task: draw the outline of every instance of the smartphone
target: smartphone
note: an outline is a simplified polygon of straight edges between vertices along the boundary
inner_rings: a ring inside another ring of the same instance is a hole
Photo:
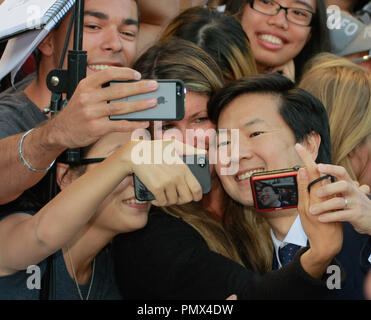
[[[270,171],[258,172],[251,175],[250,180],[255,209],[259,212],[263,212],[293,208],[297,208],[298,202],[297,173],[300,167]]]
[[[183,156],[183,160],[187,165],[200,184],[201,185],[203,194],[208,194],[211,190],[211,178],[210,174],[209,161],[206,155],[190,155],[188,156]],[[149,201],[156,200],[154,196],[146,187],[134,173],[134,184],[135,196],[137,200],[144,201]]]
[[[110,120],[135,120],[139,121],[160,120],[180,120],[184,118],[185,108],[185,96],[186,90],[182,81],[175,79],[176,80],[170,79],[166,80],[156,80],[159,84],[158,90],[148,93],[131,96],[116,100],[109,101],[108,103],[114,103],[122,101],[133,101],[156,97],[158,103],[156,107],[141,111],[126,114],[109,116]],[[125,81],[113,81],[104,86],[112,85],[116,85]],[[127,81],[125,82],[136,82],[134,81]]]

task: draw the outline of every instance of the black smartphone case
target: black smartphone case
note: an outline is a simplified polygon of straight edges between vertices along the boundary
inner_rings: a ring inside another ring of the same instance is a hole
[[[211,178],[210,173],[209,162],[207,156],[200,155],[196,156],[192,155],[193,156],[184,156],[182,160],[186,163],[193,174],[199,182],[201,186],[203,194],[208,194],[211,190]],[[146,187],[134,173],[133,177],[134,179],[134,183],[135,195],[136,199],[140,201],[150,201],[155,200],[154,196]]]

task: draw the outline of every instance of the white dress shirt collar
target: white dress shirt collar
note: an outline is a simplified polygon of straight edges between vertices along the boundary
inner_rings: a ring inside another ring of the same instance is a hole
[[[303,229],[300,218],[300,215],[298,214],[295,220],[289,230],[289,231],[283,241],[278,240],[271,229],[270,231],[272,239],[274,246],[276,257],[279,264],[279,268],[281,268],[281,263],[279,259],[278,252],[279,248],[281,248],[288,244],[294,244],[303,247],[307,246],[307,243],[308,239]]]
[[[278,250],[288,244],[294,244],[303,247],[307,246],[308,239],[303,229],[300,218],[300,215],[298,214],[288,233],[282,242],[276,238],[271,228],[270,231],[272,239],[274,246],[276,257],[280,268],[282,267],[278,254]],[[371,254],[368,259],[371,265]]]

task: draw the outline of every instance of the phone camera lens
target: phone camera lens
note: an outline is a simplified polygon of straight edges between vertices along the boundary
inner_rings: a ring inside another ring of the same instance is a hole
[[[199,166],[202,168],[204,168],[206,166],[206,162],[205,158],[198,158],[198,162],[197,160]]]

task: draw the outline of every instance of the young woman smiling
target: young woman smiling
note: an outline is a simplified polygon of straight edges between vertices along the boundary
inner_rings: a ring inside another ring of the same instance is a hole
[[[326,9],[323,1],[319,0],[233,0],[228,3],[226,7],[226,11],[237,16],[250,41],[251,47],[255,57],[258,67],[260,73],[281,71],[292,79],[299,79],[302,73],[302,69],[305,62],[315,54],[324,51],[328,51],[328,30],[326,24]]]

